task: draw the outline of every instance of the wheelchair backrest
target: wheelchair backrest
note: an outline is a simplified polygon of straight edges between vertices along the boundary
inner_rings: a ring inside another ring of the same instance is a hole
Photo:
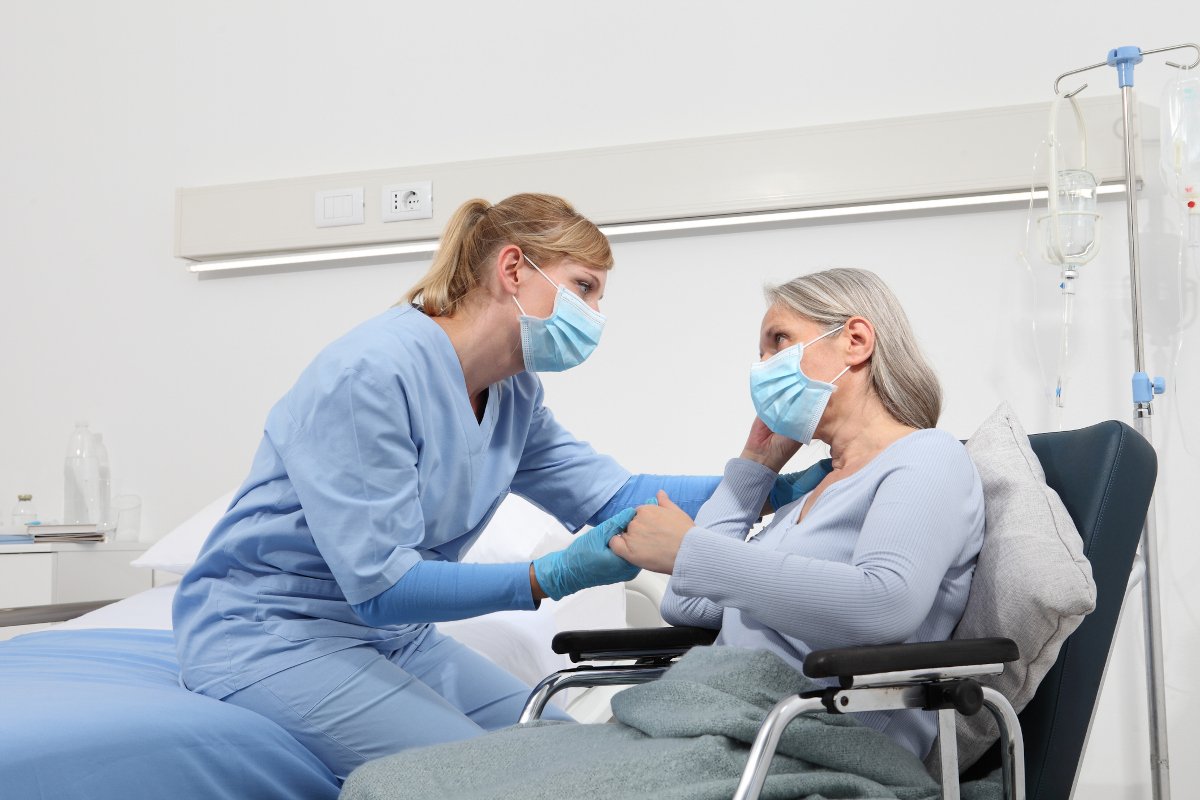
[[[1058,493],[1079,531],[1097,588],[1096,608],[1064,644],[1055,663],[1020,716],[1025,745],[1028,800],[1068,800],[1099,691],[1141,531],[1157,476],[1157,457],[1151,445],[1128,425],[1112,420],[1079,430],[1031,435],[1029,441],[1046,474],[1047,483]]]

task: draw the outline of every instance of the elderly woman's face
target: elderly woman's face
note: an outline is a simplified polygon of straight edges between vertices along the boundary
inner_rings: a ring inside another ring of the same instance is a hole
[[[805,347],[801,361],[801,367],[805,375],[814,380],[829,381],[845,368],[844,359],[835,344],[840,338],[837,333],[814,342],[826,332],[816,322],[800,316],[778,303],[770,306],[761,323],[759,351],[761,361],[771,358],[779,352],[795,345],[813,343],[811,347]]]

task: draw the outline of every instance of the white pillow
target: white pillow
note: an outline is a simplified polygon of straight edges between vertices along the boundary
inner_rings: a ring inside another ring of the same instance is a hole
[[[507,563],[529,561],[545,553],[568,546],[572,540],[570,533],[557,519],[521,497],[510,493],[505,498],[480,536],[460,560],[465,563]],[[546,547],[550,542],[555,545]]]
[[[980,475],[985,497],[986,531],[963,616],[952,637],[958,639],[1004,636],[1018,643],[1020,660],[1007,664],[1002,675],[983,678],[979,682],[1003,693],[1018,713],[1024,709],[1058,656],[1062,643],[1095,607],[1096,588],[1079,533],[1058,494],[1047,485],[1044,472],[1017,417],[1007,403],[1003,403],[967,442],[966,448]],[[991,714],[981,713],[971,717],[957,716],[956,724],[960,770],[971,766],[1000,735]],[[936,745],[925,762],[935,775],[939,769]]]
[[[232,503],[236,489],[217,499],[158,541],[138,558],[131,562],[132,566],[153,569],[180,575],[184,575],[196,560],[207,537]]]
[[[564,547],[571,542],[570,534],[556,519],[517,495],[508,494],[484,531],[461,560],[470,563],[506,563],[528,561],[541,554]],[[161,539],[134,561],[131,565],[184,575],[195,561],[209,534],[231,505],[236,489],[220,497]],[[557,546],[542,547],[544,541],[553,541]]]

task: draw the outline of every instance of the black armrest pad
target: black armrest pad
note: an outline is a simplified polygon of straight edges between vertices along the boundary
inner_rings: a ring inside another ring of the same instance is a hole
[[[804,660],[804,673],[811,678],[841,677],[889,672],[1010,662],[1019,659],[1018,646],[1008,638],[986,638],[907,644],[838,648],[811,652]]]
[[[570,631],[558,633],[552,640],[552,648],[555,653],[568,654],[573,661],[596,660],[620,660],[645,657],[679,655],[696,646],[711,645],[717,636],[718,630],[690,627],[663,627],[658,628]]]

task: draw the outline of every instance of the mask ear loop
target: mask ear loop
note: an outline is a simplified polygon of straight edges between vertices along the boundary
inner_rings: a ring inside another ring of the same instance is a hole
[[[845,327],[843,324],[829,331],[806,344],[802,347],[807,347],[828,336],[839,331]]]
[[[545,274],[528,256],[523,253],[523,256],[527,262],[547,280],[550,284],[556,288],[564,288],[560,285],[555,283],[550,279]]]
[[[523,258],[556,289],[565,288],[556,284],[550,279],[545,274],[528,256],[522,253]],[[513,295],[514,302],[517,304],[518,308],[523,316],[528,316],[521,306],[515,295]]]
[[[800,358],[802,361],[803,355],[803,350],[809,346],[826,337],[843,329],[846,325],[842,324],[836,328],[829,331],[806,344],[801,346]],[[832,385],[852,367],[848,366],[832,380],[829,383],[836,392],[837,386]]]
[[[851,369],[851,365],[847,365],[844,370],[837,375],[834,379],[829,382],[832,387],[833,385],[833,390],[836,391],[838,387],[834,385],[838,379]]]

